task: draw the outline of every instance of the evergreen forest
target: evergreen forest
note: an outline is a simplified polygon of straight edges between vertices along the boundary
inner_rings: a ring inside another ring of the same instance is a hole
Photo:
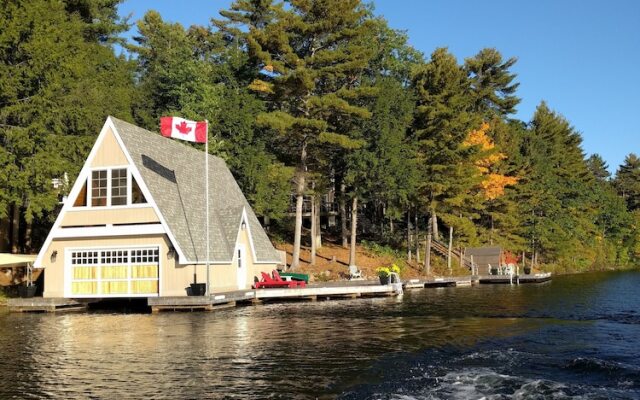
[[[165,20],[158,12],[149,11],[137,22],[137,33],[131,38],[124,36],[133,23],[117,14],[118,0],[0,0],[0,236],[10,252],[37,252],[60,209],[60,200],[71,187],[108,114],[158,132],[160,116],[172,115],[209,122],[209,153],[225,159],[257,215],[267,224],[273,239],[293,243],[293,270],[298,266],[301,245],[315,250],[326,237],[352,249],[363,240],[407,253],[429,234],[445,243],[452,229],[454,247],[502,246],[554,271],[576,271],[637,265],[640,254],[640,158],[631,152],[612,176],[603,157],[583,151],[581,135],[562,114],[542,101],[527,122],[514,117],[519,103],[515,55],[506,55],[493,48],[479,49],[476,55],[460,60],[445,47],[424,55],[411,46],[409,37],[375,14],[373,4],[359,0],[236,0],[228,10],[211,10],[210,25],[185,27]],[[335,210],[335,225],[319,221],[322,210]]]

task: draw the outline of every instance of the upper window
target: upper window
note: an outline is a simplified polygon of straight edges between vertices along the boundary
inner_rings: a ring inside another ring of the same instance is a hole
[[[111,172],[111,205],[127,205],[127,195],[128,191],[127,178],[127,169],[112,169]]]
[[[92,186],[91,195],[91,205],[95,207],[96,206],[107,206],[107,170],[100,170],[98,171],[93,171],[92,174],[91,188]]]
[[[74,202],[74,206],[77,207],[82,207],[87,205],[87,182],[85,181],[78,196]]]
[[[132,182],[131,195],[131,200],[132,204],[134,204],[147,203],[146,199],[133,175],[131,178]]]
[[[85,181],[78,195],[73,203],[74,207],[84,207],[88,205],[92,207],[119,206],[124,206],[134,204],[145,204],[147,201],[140,187],[134,177],[130,173],[127,168],[116,168],[112,169],[96,170],[91,172],[90,180]]]

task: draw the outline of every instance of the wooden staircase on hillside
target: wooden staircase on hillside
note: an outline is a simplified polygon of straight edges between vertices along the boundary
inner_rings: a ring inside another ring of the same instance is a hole
[[[449,253],[448,246],[438,240],[432,239],[431,244],[431,249],[438,253],[443,257],[447,258]],[[459,250],[453,249],[451,251],[452,257],[458,258],[458,260],[462,260],[462,265],[472,271],[472,263],[470,259],[464,256],[464,253],[461,253]]]

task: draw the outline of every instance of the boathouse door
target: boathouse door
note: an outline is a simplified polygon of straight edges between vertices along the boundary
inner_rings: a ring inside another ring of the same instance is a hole
[[[246,289],[247,277],[246,256],[245,245],[238,244],[235,250],[235,254],[234,255],[236,260],[237,277],[238,289]]]
[[[158,296],[159,282],[159,247],[116,248],[95,248],[67,249],[65,259],[65,297],[77,298],[82,297],[139,297]]]

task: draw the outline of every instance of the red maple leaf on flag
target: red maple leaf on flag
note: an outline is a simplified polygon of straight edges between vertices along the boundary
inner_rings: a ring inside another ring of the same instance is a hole
[[[176,124],[176,129],[182,134],[187,134],[193,129],[187,125],[185,121],[183,121],[179,124]]]

